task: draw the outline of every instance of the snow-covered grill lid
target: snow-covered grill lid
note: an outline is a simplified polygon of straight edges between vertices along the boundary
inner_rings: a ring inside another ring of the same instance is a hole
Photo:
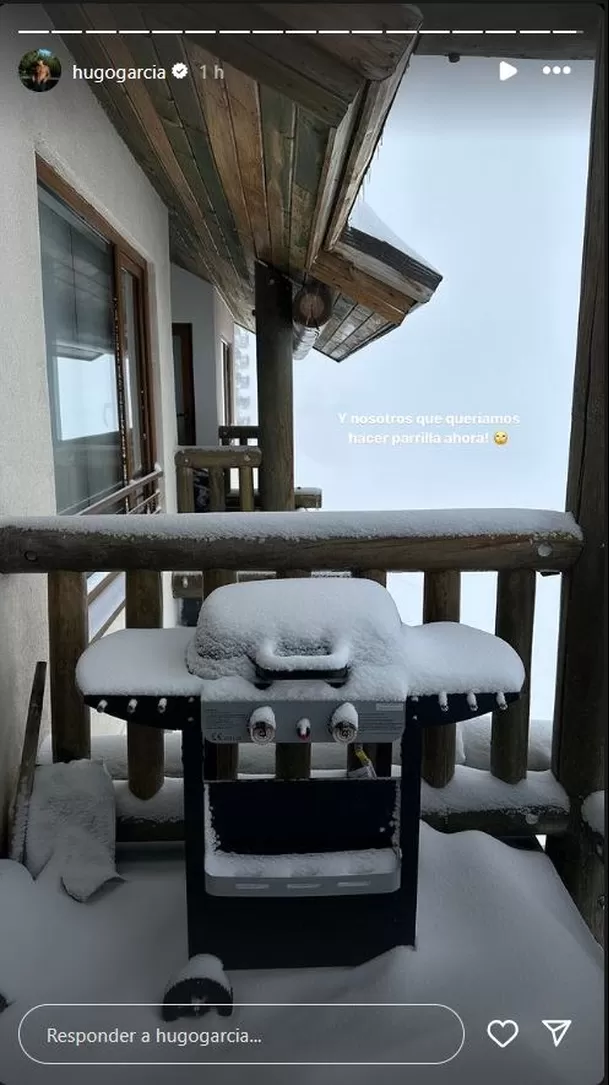
[[[187,653],[187,669],[203,678],[218,678],[230,673],[251,676],[265,673],[288,676],[306,672],[323,676],[345,676],[359,663],[386,665],[389,660],[403,661],[403,641],[401,620],[393,599],[385,589],[373,581],[338,577],[279,579],[229,585],[218,589],[203,603],[195,635]]]

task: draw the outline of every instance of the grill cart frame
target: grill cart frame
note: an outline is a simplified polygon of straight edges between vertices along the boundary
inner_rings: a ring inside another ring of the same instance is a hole
[[[289,674],[268,674],[247,704],[204,694],[210,684],[187,669],[184,649],[192,640],[192,629],[121,631],[90,646],[79,662],[76,676],[86,704],[136,725],[181,731],[189,967],[165,992],[162,1015],[168,1020],[217,1008],[224,1016],[232,1013],[232,985],[226,973],[236,970],[357,966],[399,946],[415,947],[423,729],[475,718],[517,700],[519,692],[509,690],[469,693],[404,694],[398,704],[383,703],[384,689],[378,689],[379,704],[366,705],[356,743],[400,740],[401,776],[367,778],[329,776],[294,781],[273,778],[222,780],[217,778],[217,755],[223,743],[252,741],[252,716],[248,727],[246,710],[277,713],[276,741],[298,743],[293,714],[311,715],[310,740],[334,742],[329,725],[338,704],[354,709],[333,671],[323,696],[297,702],[289,699]],[[359,875],[362,866],[329,872],[330,877],[289,872],[280,878],[259,872],[261,858],[315,857],[341,855],[355,852],[381,859]],[[217,878],[217,857],[237,861],[236,874]],[[318,667],[299,684],[320,688],[320,657],[315,657]],[[247,869],[247,858],[254,860],[255,876]],[[218,722],[225,706],[226,727]],[[213,875],[205,859],[212,857]],[[492,634],[476,634],[496,641]]]

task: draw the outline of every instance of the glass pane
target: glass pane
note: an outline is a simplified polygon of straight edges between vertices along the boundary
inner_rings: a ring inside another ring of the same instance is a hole
[[[53,437],[57,510],[61,513],[78,511],[124,485],[119,431],[114,342],[112,249],[52,195],[41,187],[39,210],[47,362]]]
[[[141,370],[141,348],[137,315],[138,289],[139,284],[132,274],[123,269],[121,273],[124,315],[125,377],[125,400],[126,424],[132,459],[132,470],[135,478],[143,469],[142,428],[141,420],[142,416],[143,392],[140,377]]]

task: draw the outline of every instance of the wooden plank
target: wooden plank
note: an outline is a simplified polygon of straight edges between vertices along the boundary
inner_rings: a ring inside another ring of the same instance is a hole
[[[180,463],[176,463],[177,491],[177,511],[180,513],[195,513],[194,477],[193,467]]]
[[[159,60],[169,73],[175,63],[186,63],[190,70],[190,77],[171,81],[171,92],[187,142],[191,158],[200,179],[196,196],[201,204],[200,187],[204,188],[206,218],[216,223],[220,239],[220,253],[225,259],[227,254],[238,275],[248,280],[252,270],[245,253],[249,245],[249,227],[242,232],[226,187],[226,176],[220,169],[220,160],[212,148],[212,139],[208,124],[208,115],[214,123],[215,111],[211,106],[214,85],[221,94],[222,79],[203,80],[199,65],[194,64],[181,35],[155,35],[154,39]],[[146,9],[146,21],[154,30],[159,24],[151,6]],[[228,134],[224,119],[224,146],[229,147]],[[204,102],[210,103],[210,108],[205,112]],[[204,82],[208,88],[202,93],[201,86]],[[238,173],[232,176],[238,181]]]
[[[422,811],[422,820],[437,830],[444,832],[478,831],[505,838],[533,839],[538,835],[554,836],[563,832],[568,816],[561,810],[547,810],[541,806],[531,804],[521,809],[504,808],[461,810],[444,814]],[[119,813],[117,820],[117,841],[121,843],[131,842],[180,841],[184,839],[184,822],[180,817],[165,821],[155,819],[152,814],[147,818],[127,817]]]
[[[307,267],[311,268],[323,247],[334,205],[352,140],[364,93],[363,88],[356,99],[350,104],[346,113],[340,124],[330,130],[325,155],[315,211],[312,222],[307,259]]]
[[[373,235],[348,225],[343,232],[333,251],[343,256],[362,272],[381,281],[400,294],[405,293],[414,300],[422,304],[428,301],[442,281],[442,275],[428,265],[413,257],[396,246],[392,245]]]
[[[263,135],[264,159],[271,246],[271,261],[275,268],[285,273],[289,272],[291,196],[294,160],[294,142],[296,115],[294,104],[287,98],[266,87],[260,86],[261,119]]]
[[[64,762],[90,758],[90,721],[89,712],[76,686],[75,677],[76,666],[88,643],[88,621],[86,581],[82,572],[55,571],[48,574],[49,657],[53,762]],[[94,561],[88,568],[97,567]]]
[[[248,512],[253,512],[255,509],[255,500],[253,470],[251,467],[243,467],[239,469],[239,507],[241,511]]]
[[[354,137],[350,144],[349,153],[344,167],[341,184],[335,200],[324,244],[327,249],[332,249],[340,237],[347,224],[348,218],[381,136],[390,109],[410,59],[416,40],[414,35],[408,37],[406,47],[392,75],[382,81],[367,84],[356,119]]]
[[[425,728],[423,735],[422,777],[433,787],[441,788],[447,785],[454,775],[456,750],[456,724]],[[460,573],[454,569],[438,573],[426,573],[424,579],[423,621],[427,623],[441,621],[460,622]]]
[[[254,80],[231,66],[224,64],[224,80],[228,95],[229,111],[244,197],[251,226],[255,254],[260,261],[268,262],[271,257],[271,250],[266,188],[258,85]]]
[[[289,261],[290,273],[296,277],[308,267],[309,244],[314,221],[329,135],[328,131],[313,117],[304,110],[298,109],[296,117],[296,136],[293,179],[292,188]]]
[[[362,85],[362,77],[345,65],[330,57],[306,40],[284,36],[281,40],[281,50],[277,50],[277,38],[273,35],[247,36],[220,34],[213,39],[216,56],[268,88],[273,89],[308,109],[331,127],[339,125],[350,103]],[[190,5],[176,4],[154,4],[154,15],[159,25],[181,27],[192,42],[192,55],[196,59],[202,38],[188,32],[202,29],[201,22],[205,17],[209,29],[235,30],[235,19],[242,18],[244,29],[252,28],[253,11],[250,4],[223,4]]]
[[[532,657],[536,579],[535,571],[522,569],[499,572],[497,588],[496,635],[511,645],[518,654],[525,668],[525,682],[519,699],[504,710],[496,710],[492,715],[491,756],[491,774],[507,783],[516,784],[527,777],[530,706],[530,685]]]
[[[159,792],[164,780],[164,732],[160,727],[137,724],[127,722],[127,735],[128,777],[130,792],[139,799],[151,799]],[[128,571],[126,575],[126,627],[132,629],[161,628],[163,623],[162,608],[162,586],[160,573],[143,568]]]
[[[259,479],[261,505],[264,510],[294,510],[293,370],[292,357],[292,290],[290,281],[266,265],[256,264],[256,340],[259,429],[259,443],[262,456],[262,466]]]
[[[332,315],[327,323],[321,330],[315,349],[318,351],[323,343],[324,350],[326,346],[333,338],[335,333],[343,322],[349,315],[355,306],[353,301],[336,291],[333,303]]]
[[[370,314],[369,308],[361,305],[356,305],[344,319],[335,333],[326,343],[326,349],[334,353],[339,351],[345,341],[350,338],[353,333],[357,331],[368,318]]]
[[[371,760],[373,764],[378,777],[392,776],[392,743],[386,743],[364,744],[364,751]],[[353,569],[352,577],[369,579],[374,581],[383,587],[387,588],[387,574],[385,570],[379,569]],[[347,750],[347,764],[349,769],[354,769],[360,766],[353,749],[350,745]]]
[[[262,453],[259,447],[249,445],[241,446],[231,445],[229,446],[183,446],[176,451],[174,458],[176,465],[198,469],[218,467],[225,469],[244,467],[259,467],[262,461]]]
[[[563,36],[559,34],[482,34],[473,35],[459,34],[458,38],[437,34],[423,34],[417,44],[417,55],[448,55],[456,52],[462,56],[497,57],[503,59],[593,59],[595,54],[596,29],[600,14],[598,5],[587,3],[493,3],[482,7],[477,3],[422,3],[418,5],[423,15],[423,28],[427,30],[465,30],[469,29],[500,30],[582,30],[583,34]]]
[[[21,760],[9,817],[8,858],[16,862],[23,863],[24,859],[28,811],[34,780],[44,699],[47,668],[47,663],[41,661],[36,664],[32,685],[24,733]]]
[[[593,928],[597,909],[597,880],[581,822],[581,804],[589,794],[603,789],[607,722],[606,648],[607,599],[606,534],[607,500],[605,478],[607,458],[604,407],[606,397],[607,322],[606,197],[605,156],[606,142],[606,28],[604,24],[596,65],[579,317],[566,503],[581,519],[586,542],[580,559],[563,582],[561,606],[552,764],[554,773],[571,799],[571,820],[567,834],[551,848],[551,857],[587,923]]]
[[[381,80],[391,75],[400,59],[407,38],[403,33],[409,30],[416,31],[422,20],[418,9],[405,4],[369,3],[350,4],[347,10],[344,5],[333,3],[265,4],[257,5],[271,14],[277,12],[285,23],[295,29],[332,30],[346,28],[353,30],[384,30],[383,34],[372,36],[327,34],[316,37],[315,44],[321,49],[345,63],[367,79],[374,81]],[[402,35],[391,36],[391,30],[403,31]]]
[[[205,121],[209,141],[218,174],[239,235],[242,247],[247,254],[254,250],[254,238],[244,191],[243,178],[232,123],[227,124],[227,118],[231,121],[230,98],[223,72],[222,77],[215,77],[216,57],[198,47],[198,61],[204,54],[203,69],[200,63],[194,63],[191,53],[191,42],[185,41],[186,58],[192,73],[194,85]]]
[[[374,339],[387,329],[387,323],[384,318],[375,313],[370,313],[354,331],[350,334],[337,346],[332,348],[332,356],[338,361],[342,361]],[[391,328],[396,327],[392,323]]]
[[[176,156],[164,125],[154,107],[144,80],[128,80],[120,86],[131,102],[139,125],[146,132],[160,166],[168,178],[181,205],[182,213],[187,215],[203,245],[213,259],[214,279],[223,295],[230,297],[240,283],[238,273],[227,259],[218,258],[217,249],[210,226]],[[127,68],[135,66],[125,39],[119,35],[104,35],[95,39],[102,67]],[[92,20],[88,24],[91,29],[116,29],[115,20],[107,5],[94,4],[87,7],[87,15]],[[196,159],[205,143],[198,139],[189,138]],[[173,86],[173,96],[177,93],[175,89],[183,81],[175,80]],[[108,63],[102,63],[105,56]]]
[[[472,534],[458,527],[451,510],[434,510],[432,527],[423,513],[393,512],[388,527],[384,513],[337,514],[321,511],[314,517],[298,517],[288,540],[285,536],[285,517],[265,513],[263,535],[258,520],[235,536],[231,523],[232,513],[191,517],[127,517],[110,514],[73,520],[67,532],[65,516],[39,518],[17,517],[0,519],[0,573],[44,573],[68,568],[85,573],[102,563],[107,572],[144,567],[158,570],[229,569],[288,569],[294,566],[294,552],[298,552],[298,567],[316,570],[348,570],[354,568],[385,568],[388,572],[485,571],[520,568],[566,570],[574,564],[583,550],[570,518],[565,518],[564,527],[545,530],[533,527],[535,512],[531,513],[531,528],[522,520],[523,510],[516,510],[513,527],[507,520],[502,531],[496,524],[491,534],[482,525]],[[483,525],[494,517],[485,510],[472,510],[471,517]],[[270,490],[274,495],[279,487],[273,483]]]
[[[400,323],[412,305],[414,299],[404,291],[398,291],[361,270],[350,260],[336,251],[330,252],[324,249],[319,254],[310,271],[317,279],[341,290],[345,295],[396,325]]]

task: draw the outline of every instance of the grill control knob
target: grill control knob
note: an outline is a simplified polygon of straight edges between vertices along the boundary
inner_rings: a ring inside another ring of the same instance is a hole
[[[357,711],[353,705],[349,703],[345,703],[337,708],[332,715],[329,726],[330,732],[335,742],[343,744],[347,744],[354,741],[358,733],[358,715]]]
[[[269,744],[274,740],[276,732],[276,723],[274,714],[272,710],[269,706],[264,706],[256,709],[250,717],[248,724],[248,730],[252,742],[256,744]]]

